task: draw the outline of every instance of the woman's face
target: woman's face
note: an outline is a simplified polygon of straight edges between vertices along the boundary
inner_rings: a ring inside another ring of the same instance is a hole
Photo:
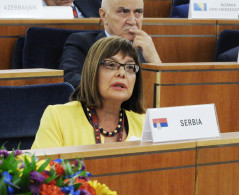
[[[99,66],[98,79],[98,87],[102,102],[114,102],[122,103],[130,98],[132,94],[134,87],[136,79],[136,74],[134,73],[126,72],[123,66],[122,66],[117,70],[113,70],[105,68],[103,64]],[[135,62],[133,58],[129,56],[122,57],[124,56],[120,53],[117,54],[104,60],[109,60],[121,63],[122,64],[135,64]]]

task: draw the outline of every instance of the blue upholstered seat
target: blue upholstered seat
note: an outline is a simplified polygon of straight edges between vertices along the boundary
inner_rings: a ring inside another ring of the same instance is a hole
[[[71,33],[82,32],[89,31],[89,30],[83,30],[61,29],[55,28],[39,27],[29,27],[26,33],[24,45],[22,49],[18,48],[16,54],[14,53],[13,59],[20,59],[15,55],[19,56],[22,51],[22,67],[19,67],[21,63],[16,60],[13,61],[12,67],[15,68],[17,63],[17,68],[43,68],[58,69],[58,61],[61,57],[64,45],[66,40]],[[90,30],[91,31],[95,30]]]
[[[174,0],[172,5],[170,14],[170,18],[188,18],[189,6],[189,0]]]
[[[13,54],[12,65],[12,69],[21,69],[23,66],[22,61],[23,53],[23,49],[25,41],[25,36],[22,36],[18,37],[17,41],[16,41]]]
[[[235,62],[237,61],[239,45],[239,30],[223,30],[220,34],[218,39],[215,52],[214,61],[219,62],[228,61]]]
[[[14,147],[16,149],[18,144],[21,140],[21,149],[30,149],[35,137],[37,131],[39,126],[41,117],[45,109],[48,105],[61,104],[65,103],[69,101],[70,94],[75,90],[69,83],[63,82],[64,83],[44,84],[37,85],[19,86],[0,86],[0,136],[0,146],[7,141],[6,146],[9,151]]]

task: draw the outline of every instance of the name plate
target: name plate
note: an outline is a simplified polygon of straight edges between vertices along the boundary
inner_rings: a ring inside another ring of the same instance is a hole
[[[45,6],[43,7],[44,13],[44,18],[47,19],[74,19],[73,11],[71,6]]]
[[[43,18],[43,9],[42,0],[0,0],[0,18]]]
[[[203,105],[183,106],[177,107],[173,107],[157,108],[147,109],[145,121],[142,135],[141,140],[144,141],[163,142],[173,141],[186,140],[206,138],[211,138],[220,137],[220,132],[217,119],[216,109],[214,104],[207,104]]]
[[[190,0],[189,9],[189,18],[193,18],[210,19],[238,19],[239,17],[239,1],[237,0],[208,0],[204,1],[200,0]]]

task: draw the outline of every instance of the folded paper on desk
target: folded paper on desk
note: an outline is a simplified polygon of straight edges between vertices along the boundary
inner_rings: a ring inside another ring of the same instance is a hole
[[[214,104],[202,104],[204,105],[181,106],[177,107],[173,107],[157,108],[147,109],[145,121],[142,135],[141,139],[144,141],[162,142],[173,141],[186,140],[207,138],[211,138],[220,137],[220,132],[218,123],[217,118],[216,109]]]

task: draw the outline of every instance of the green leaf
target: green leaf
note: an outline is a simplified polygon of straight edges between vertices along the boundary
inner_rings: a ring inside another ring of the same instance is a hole
[[[28,192],[24,193],[20,193],[14,195],[32,195],[32,192]]]
[[[17,147],[17,149],[21,150],[20,149],[20,147],[21,143],[20,141]]]
[[[73,172],[70,162],[69,164],[69,161],[65,160],[65,162],[63,159],[62,166],[64,167],[65,171],[65,175],[70,175],[74,174],[74,170]]]
[[[0,194],[3,195],[7,195],[7,186],[4,181],[4,177],[3,176],[0,180]]]
[[[82,185],[82,183],[78,183],[73,185],[75,191],[79,189],[78,188]]]
[[[37,171],[41,173],[41,172],[45,170],[45,169],[51,160],[53,158],[51,157],[45,161],[38,169]]]
[[[61,187],[65,186],[64,185],[63,177],[60,177],[56,182],[56,186]],[[68,183],[68,182],[67,181],[67,183]]]
[[[58,176],[57,175],[55,176],[50,177],[45,180],[45,183],[49,183],[51,181],[55,180]]]

